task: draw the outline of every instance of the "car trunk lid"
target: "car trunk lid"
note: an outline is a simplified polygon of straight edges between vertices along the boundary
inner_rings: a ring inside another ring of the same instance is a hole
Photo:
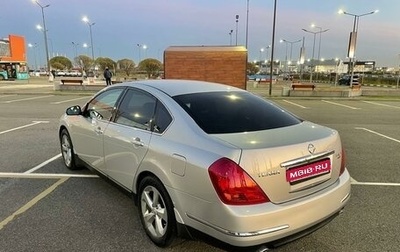
[[[242,149],[242,153],[239,164],[254,180],[274,203],[281,203],[285,202],[306,196],[329,186],[337,181],[340,172],[341,160],[341,144],[339,134],[334,130],[308,122],[303,122],[296,125],[269,130],[236,134],[226,134],[214,135],[218,138]]]

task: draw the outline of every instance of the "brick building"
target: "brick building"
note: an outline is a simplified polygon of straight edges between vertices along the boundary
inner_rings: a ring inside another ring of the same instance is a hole
[[[245,89],[246,87],[247,52],[246,48],[242,46],[171,46],[164,51],[164,75],[165,79],[185,79],[207,81],[221,83]]]

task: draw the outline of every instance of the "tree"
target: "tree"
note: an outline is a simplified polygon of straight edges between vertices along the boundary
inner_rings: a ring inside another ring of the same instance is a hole
[[[55,69],[60,70],[68,70],[72,68],[72,62],[67,58],[63,56],[57,56],[50,59],[50,66]]]
[[[100,68],[100,69],[104,70],[107,66],[110,69],[114,69],[116,65],[116,62],[109,58],[105,57],[100,57],[96,59],[96,63]]]
[[[149,58],[140,62],[139,67],[139,69],[146,72],[149,79],[150,78],[155,77],[159,75],[159,71],[162,70],[163,66],[161,62],[156,59]]]
[[[131,76],[129,75],[134,71],[135,65],[134,61],[133,61],[129,59],[122,59],[117,61],[117,65],[118,65],[120,70],[124,72],[127,76]]]
[[[85,55],[79,55],[79,56],[75,58],[77,64],[82,70],[83,71],[87,72],[91,67],[93,63],[93,60],[89,57]]]
[[[247,74],[250,75],[256,74],[259,70],[258,66],[254,63],[252,62],[248,62],[247,65]]]

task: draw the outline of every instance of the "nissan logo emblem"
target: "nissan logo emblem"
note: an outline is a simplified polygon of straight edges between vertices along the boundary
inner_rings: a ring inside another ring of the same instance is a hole
[[[310,154],[314,154],[316,150],[315,146],[313,144],[309,144],[308,146],[308,150]]]

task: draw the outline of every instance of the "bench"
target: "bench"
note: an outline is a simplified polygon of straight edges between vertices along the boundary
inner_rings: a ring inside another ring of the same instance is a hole
[[[263,84],[267,84],[271,83],[271,79],[260,79],[256,80],[256,81],[258,85]]]
[[[292,84],[291,86],[294,91],[296,88],[308,88],[313,90],[315,89],[315,85],[313,84],[302,84],[298,83],[296,84]]]
[[[81,79],[62,79],[60,80],[63,85],[66,84],[78,84],[82,85],[83,84],[83,80]]]

